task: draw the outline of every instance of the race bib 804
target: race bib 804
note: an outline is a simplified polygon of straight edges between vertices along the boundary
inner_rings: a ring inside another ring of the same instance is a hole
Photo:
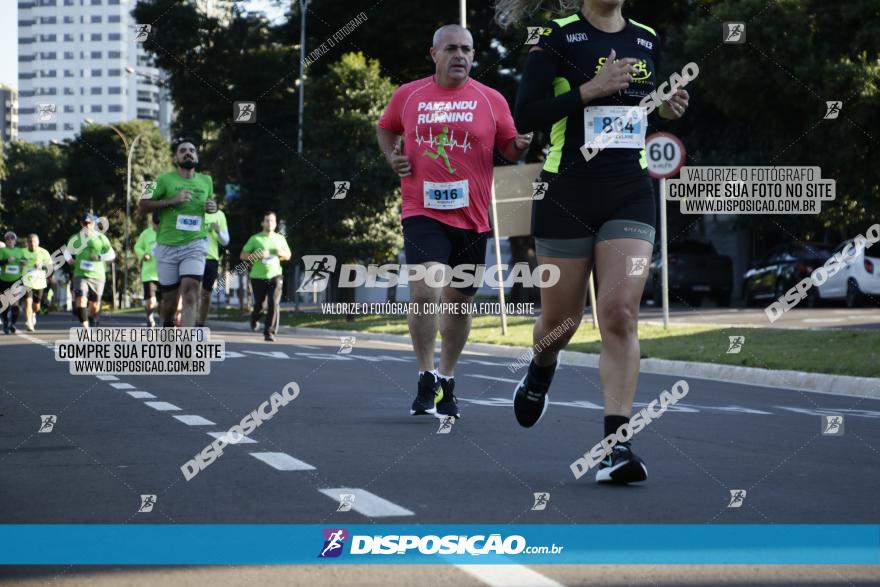
[[[645,145],[647,122],[644,108],[625,106],[592,106],[584,108],[584,128],[585,146],[593,148],[614,148],[643,149]],[[627,116],[633,107],[640,113],[640,117],[635,120],[636,116]],[[604,132],[607,127],[610,133],[599,138]]]

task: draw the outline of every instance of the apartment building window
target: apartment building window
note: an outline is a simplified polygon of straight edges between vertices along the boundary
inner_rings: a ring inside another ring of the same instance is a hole
[[[92,69],[90,73],[91,78],[92,77],[101,77],[102,75],[102,70],[100,69]]]
[[[71,34],[64,34],[63,40],[66,42],[74,42],[74,36]]]
[[[57,5],[57,0],[39,0],[39,6],[44,7],[53,7]]]
[[[100,51],[92,51],[90,54],[90,58],[93,59],[101,59],[102,57],[102,52]]]
[[[67,78],[71,78],[75,77],[75,71],[73,70],[64,70],[64,77]]]
[[[74,130],[73,124],[69,123],[64,123],[64,130],[66,131],[70,131]]]
[[[55,34],[50,34],[46,35],[40,35],[40,40],[43,42],[56,42],[57,40],[57,35]]]
[[[90,91],[91,96],[92,95],[102,95],[102,88],[100,87],[92,87]]]
[[[42,69],[40,78],[53,78],[57,77],[57,70],[43,70]]]
[[[32,44],[36,41],[36,37],[19,37],[18,42],[19,45]]]
[[[92,104],[91,107],[90,111],[93,113],[101,113],[102,111],[102,106],[100,105],[96,105]]]
[[[108,54],[108,58],[113,59],[117,59],[122,58],[122,53],[119,51],[109,51]]]
[[[122,94],[122,88],[118,87],[109,87],[108,90],[108,94],[113,95],[117,95]]]
[[[91,5],[93,6],[100,5],[102,4],[101,0],[91,0]]]
[[[75,95],[74,88],[69,87],[65,87],[64,90],[64,95]]]
[[[108,22],[111,23],[117,23],[121,22],[121,17],[118,15],[110,15],[108,18]]]
[[[64,0],[64,6],[74,6],[75,4],[75,0]]]
[[[119,5],[121,1],[117,0],[108,0],[108,5]]]
[[[74,108],[72,105],[66,104],[68,105],[64,105],[64,113],[74,113]]]
[[[121,34],[117,33],[109,33],[108,36],[108,40],[111,41],[117,41],[121,40]]]
[[[43,60],[53,60],[57,59],[57,53],[55,52],[41,52],[40,55],[40,59]]]
[[[74,52],[69,51],[65,51],[63,54],[63,59],[67,60],[71,60],[75,59]]]
[[[113,113],[117,113],[122,112],[122,106],[120,105],[109,105],[108,107],[108,111]]]
[[[94,24],[98,24],[102,22],[102,18],[101,15],[92,15],[90,19],[90,22]]]
[[[40,24],[57,24],[57,18],[54,16],[51,16],[47,17],[40,17]]]
[[[74,17],[70,16],[64,16],[63,18],[63,22],[66,24],[73,24],[74,22]]]
[[[122,70],[120,69],[108,69],[108,77],[121,77],[122,75]]]

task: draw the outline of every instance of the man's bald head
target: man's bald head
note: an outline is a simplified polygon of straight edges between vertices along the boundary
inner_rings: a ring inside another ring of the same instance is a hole
[[[462,34],[466,35],[469,40],[469,45],[473,47],[473,39],[469,30],[457,24],[450,24],[439,27],[435,32],[433,36],[432,45],[435,48],[440,48],[446,43],[444,37],[448,35],[457,37]]]
[[[433,43],[430,52],[436,66],[437,83],[446,87],[456,87],[467,81],[473,60],[474,51],[472,35],[467,29],[456,24],[449,24],[439,28],[434,32]]]

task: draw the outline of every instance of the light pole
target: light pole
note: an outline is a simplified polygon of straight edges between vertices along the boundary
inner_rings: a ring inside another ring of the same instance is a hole
[[[462,28],[467,28],[466,10],[467,0],[460,0],[459,4],[460,12],[460,24]]]
[[[123,133],[114,125],[105,123],[105,125],[111,129],[119,136],[123,143],[127,156],[126,206],[124,228],[123,251],[124,260],[123,277],[124,282],[123,291],[123,299],[122,308],[128,307],[128,252],[130,236],[129,231],[131,192],[132,161],[135,146],[144,133],[139,133],[130,144]],[[85,121],[90,124],[98,124],[94,120],[86,118]]]
[[[297,152],[301,155],[303,150],[303,126],[304,104],[305,74],[305,66],[304,62],[305,58],[306,36],[306,15],[308,8],[309,0],[299,0],[301,15],[300,54],[299,85],[298,118]]]

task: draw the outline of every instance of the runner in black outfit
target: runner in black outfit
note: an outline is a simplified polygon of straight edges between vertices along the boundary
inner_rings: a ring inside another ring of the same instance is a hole
[[[602,344],[599,370],[605,399],[605,437],[629,421],[639,372],[638,309],[647,274],[627,276],[633,257],[651,258],[655,230],[655,201],[644,154],[645,118],[612,133],[613,141],[588,160],[580,149],[613,120],[624,117],[627,110],[656,89],[660,40],[652,28],[622,17],[622,0],[585,0],[579,12],[544,24],[539,40],[530,51],[517,98],[515,118],[519,133],[551,128],[551,146],[540,180],[549,184],[545,197],[533,203],[533,227],[539,264],[557,264],[563,276],[555,286],[541,290],[542,312],[534,327],[534,341],[539,349],[513,396],[516,418],[523,427],[534,426],[547,408],[547,394],[557,363],[557,356],[578,329],[569,327],[560,338],[544,337],[571,318],[578,324],[584,310],[589,275],[595,263],[598,284],[597,307]],[[626,442],[616,445],[597,470],[596,481],[625,483],[646,480],[647,468]],[[508,24],[538,9],[543,2],[531,0],[499,0],[496,13],[501,24]],[[680,118],[688,105],[688,92],[678,89],[658,110],[662,118]]]

